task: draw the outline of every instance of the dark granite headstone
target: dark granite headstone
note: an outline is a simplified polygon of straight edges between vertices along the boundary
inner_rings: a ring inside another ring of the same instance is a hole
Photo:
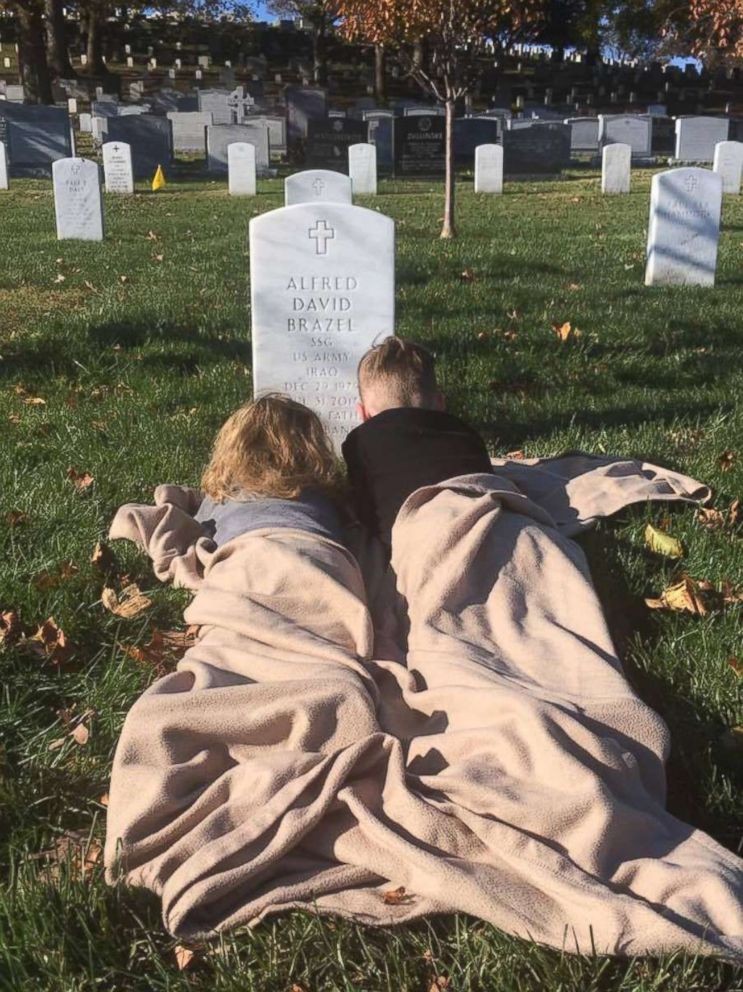
[[[553,123],[537,124],[525,129],[506,131],[503,135],[504,159],[504,174],[549,174],[558,173],[570,164],[571,154],[571,129],[569,125]]]
[[[498,144],[502,131],[501,123],[497,117],[469,117],[455,119],[454,124],[453,136],[454,158],[457,163],[473,167],[476,146],[487,144]]]
[[[344,118],[327,118],[323,120],[309,120],[307,124],[307,135],[305,141],[305,167],[310,168],[323,168],[348,173],[348,149],[350,145],[366,142],[368,137],[368,128],[365,122]]]
[[[729,136],[728,140],[733,141],[743,142],[743,117],[729,117]]]
[[[390,173],[393,168],[393,116],[390,111],[367,111],[364,116],[368,126],[368,141],[376,146],[377,153],[377,164],[378,172]]]
[[[399,176],[441,176],[445,170],[445,117],[437,115],[415,115],[394,119],[394,175]]]
[[[94,115],[109,118],[119,115],[119,104],[111,100],[96,100],[91,102],[91,113]]]
[[[133,170],[135,178],[152,178],[159,164],[166,168],[172,163],[172,126],[169,119],[148,114],[110,118],[108,122],[107,141],[127,142],[131,148]]]
[[[667,155],[672,156],[675,152],[675,122],[673,118],[664,116],[653,116],[651,119],[651,154],[660,156]]]
[[[72,156],[72,143],[68,110],[49,106],[16,104],[8,101],[0,101],[0,117],[5,123],[10,174],[14,176],[51,176],[51,165],[56,160]]]
[[[288,140],[290,144],[303,139],[307,136],[307,125],[310,120],[325,120],[327,112],[327,98],[324,90],[299,87],[288,87],[285,94],[287,112]]]

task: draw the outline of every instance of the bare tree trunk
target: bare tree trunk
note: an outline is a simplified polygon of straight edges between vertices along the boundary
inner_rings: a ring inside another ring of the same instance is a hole
[[[102,58],[103,48],[103,11],[98,8],[91,8],[88,19],[87,28],[87,69],[89,74],[95,76],[104,75],[107,70]]]
[[[74,72],[69,58],[63,0],[44,0],[46,24],[47,60],[50,71],[55,78],[74,78]]]
[[[378,104],[385,104],[387,96],[386,91],[385,63],[386,59],[384,45],[378,43],[375,47],[375,81],[374,85],[375,89],[375,98]]]
[[[444,218],[440,238],[449,239],[456,237],[455,212],[455,183],[453,145],[453,129],[455,113],[455,100],[448,94],[445,105],[445,164],[446,168]]]
[[[324,17],[321,17],[317,22],[313,23],[313,78],[315,83],[322,84],[326,82],[326,57],[325,32],[326,26]]]
[[[53,104],[53,98],[44,43],[44,31],[40,8],[19,3],[14,6],[18,29],[19,59],[21,80],[27,96],[34,102]]]

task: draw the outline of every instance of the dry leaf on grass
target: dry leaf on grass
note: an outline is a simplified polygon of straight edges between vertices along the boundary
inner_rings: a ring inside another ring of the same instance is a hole
[[[651,550],[666,557],[673,558],[681,558],[684,554],[684,549],[682,543],[677,539],[650,524],[648,524],[645,530],[645,542],[647,547]]]
[[[56,665],[60,665],[68,661],[72,653],[72,648],[64,632],[56,623],[52,616],[42,623],[33,636],[24,640],[22,645],[38,657],[47,660]]]
[[[725,527],[727,523],[727,514],[717,509],[701,507],[697,510],[696,519],[702,526],[708,529],[721,529]]]
[[[0,646],[5,645],[10,646],[16,642],[21,636],[21,626],[19,616],[15,610],[0,612]]]
[[[136,616],[152,605],[152,601],[142,593],[135,582],[125,586],[119,595],[112,587],[104,587],[101,597],[102,604],[108,611],[123,618],[131,618]]]
[[[175,946],[174,951],[177,968],[180,971],[187,969],[193,960],[195,953],[194,951],[180,944]]]
[[[26,396],[23,400],[24,405],[31,406],[45,406],[47,401],[40,397],[30,397]]]
[[[26,512],[14,509],[5,513],[3,519],[7,526],[12,528],[24,525],[28,523],[29,517]]]
[[[79,472],[73,467],[69,467],[66,472],[67,479],[72,483],[77,491],[83,491],[90,487],[94,481],[94,477],[87,472]]]
[[[450,978],[443,976],[437,976],[433,981],[428,992],[440,992],[449,988],[450,984]]]
[[[108,807],[109,803],[109,793],[107,792],[100,796],[98,801],[100,805],[105,806],[103,807]]]
[[[737,453],[731,450],[725,450],[718,456],[718,466],[722,472],[726,472],[730,470],[737,460]]]
[[[118,566],[115,556],[111,549],[103,542],[97,542],[91,556],[90,563],[96,570],[104,574],[114,572]]]
[[[582,332],[577,328],[573,328],[571,322],[565,322],[561,324],[557,323],[553,323],[552,327],[553,331],[559,340],[564,343],[570,340],[574,340],[579,338],[582,336]]]
[[[708,599],[708,589],[701,583],[685,575],[680,581],[666,588],[658,599],[649,598],[644,601],[650,609],[664,609],[672,611],[689,612],[695,615],[705,615],[709,612]]]
[[[476,274],[473,269],[469,268],[465,268],[462,272],[460,276],[461,282],[473,282],[476,278]]]
[[[56,571],[45,570],[40,573],[34,578],[33,583],[35,588],[42,591],[55,588],[78,573],[79,569],[75,563],[69,560],[62,563]]]
[[[87,879],[101,862],[103,851],[102,846],[83,831],[67,831],[56,839],[52,847],[32,856],[32,860],[44,860],[46,864],[41,874],[45,881],[54,882],[59,881],[63,865],[69,865],[70,873],[74,879]]]
[[[727,662],[730,667],[733,671],[738,677],[743,677],[743,663],[736,656],[732,656],[728,658]]]
[[[145,646],[128,645],[123,647],[124,652],[134,660],[141,664],[151,665],[159,677],[172,668],[185,652],[189,648],[194,644],[200,627],[192,625],[185,630],[177,630],[165,631],[153,630],[150,642]]]

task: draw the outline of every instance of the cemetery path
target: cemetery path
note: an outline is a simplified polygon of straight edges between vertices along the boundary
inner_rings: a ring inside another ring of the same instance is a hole
[[[372,660],[372,625],[359,568],[347,549],[300,531],[255,531],[212,552],[193,520],[195,492],[161,486],[152,507],[129,505],[119,511],[110,536],[135,540],[151,556],[157,575],[197,591],[184,619],[200,627],[199,638],[172,673],[154,683],[131,708],[117,748],[110,790],[106,861],[109,880],[116,875],[117,857],[128,881],[160,895],[165,925],[176,937],[202,937],[294,906],[384,925],[442,912],[467,911],[505,930],[552,946],[619,954],[658,953],[678,949],[736,957],[743,954],[743,862],[705,835],[666,813],[663,763],[670,742],[664,721],[636,696],[624,678],[580,549],[556,529],[548,513],[496,474],[420,490],[407,501],[393,530],[393,567],[409,619],[407,664]],[[607,472],[602,483],[609,503],[622,475]]]

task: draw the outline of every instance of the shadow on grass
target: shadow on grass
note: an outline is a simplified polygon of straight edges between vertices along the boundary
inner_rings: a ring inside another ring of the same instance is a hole
[[[224,360],[250,363],[250,344],[248,340],[220,338],[216,333],[206,335],[183,323],[167,323],[157,319],[140,318],[135,322],[109,322],[87,328],[87,341],[81,346],[63,337],[48,336],[25,342],[21,339],[14,341],[5,352],[5,361],[0,364],[0,379],[15,380],[26,375],[43,378],[64,376],[73,379],[79,378],[81,366],[101,364],[113,359],[113,346],[120,346],[119,356],[126,359],[129,349],[138,349],[162,341],[172,345],[177,341],[189,346],[167,354],[145,354],[138,363],[143,367],[160,368],[189,375],[206,366],[212,366]]]

